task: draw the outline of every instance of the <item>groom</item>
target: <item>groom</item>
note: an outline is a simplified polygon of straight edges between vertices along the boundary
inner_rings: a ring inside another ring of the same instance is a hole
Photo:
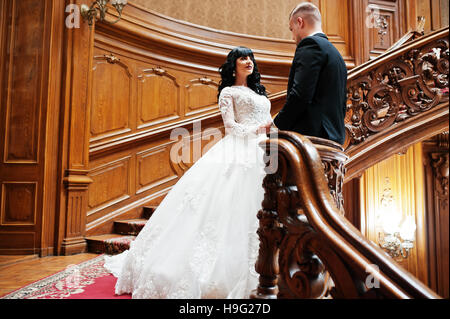
[[[347,71],[345,63],[339,52],[331,43],[321,29],[321,15],[317,7],[311,3],[305,2],[298,5],[291,13],[289,19],[289,27],[297,46],[290,72],[287,93],[286,103],[274,120],[274,124],[281,130],[295,131],[303,135],[325,138],[343,144],[345,140],[345,130],[344,121],[346,106],[346,91]]]

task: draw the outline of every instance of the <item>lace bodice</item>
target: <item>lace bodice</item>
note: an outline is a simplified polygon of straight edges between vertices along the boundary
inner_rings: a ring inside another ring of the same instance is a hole
[[[223,88],[219,97],[219,106],[224,124],[225,129],[227,134],[231,134],[239,136],[245,136],[251,134],[257,134],[257,129],[262,125],[272,122],[270,111],[270,101],[264,96],[258,94],[248,87],[242,86],[232,86]]]

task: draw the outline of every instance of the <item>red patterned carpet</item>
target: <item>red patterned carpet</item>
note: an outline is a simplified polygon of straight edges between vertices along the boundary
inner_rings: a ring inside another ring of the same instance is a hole
[[[124,295],[118,296],[114,294],[114,287],[117,279],[106,270],[103,266],[104,262],[103,255],[76,265],[71,265],[62,271],[21,288],[2,297],[0,299],[131,299],[131,295]]]

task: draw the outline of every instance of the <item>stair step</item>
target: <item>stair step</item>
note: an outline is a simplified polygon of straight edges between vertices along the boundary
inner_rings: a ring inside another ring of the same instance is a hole
[[[130,243],[137,237],[132,235],[108,234],[104,235],[92,236],[86,238],[88,245],[88,251],[94,253],[103,253],[112,255],[120,253],[130,248]]]
[[[114,221],[114,234],[108,234],[92,236],[86,238],[88,246],[88,251],[94,253],[117,254],[129,249],[130,248],[130,244],[136,237],[151,217],[158,206],[156,205],[147,205],[142,207],[142,218],[136,219],[120,220]]]
[[[150,219],[152,215],[158,206],[156,205],[148,205],[143,207],[143,217],[146,219]]]
[[[123,235],[132,235],[137,236],[142,229],[145,225],[148,220],[149,219],[132,219],[128,220],[122,220],[114,221],[114,229],[115,233]]]

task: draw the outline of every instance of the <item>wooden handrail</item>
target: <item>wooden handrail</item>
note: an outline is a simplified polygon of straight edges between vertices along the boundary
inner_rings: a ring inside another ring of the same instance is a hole
[[[418,24],[415,30],[411,30],[408,32],[390,47],[386,50],[386,52],[395,50],[402,46],[404,44],[424,35],[425,17],[423,16],[419,16],[418,19]]]
[[[392,60],[403,55],[412,49],[424,46],[440,39],[444,39],[448,38],[449,27],[445,27],[438,30],[433,31],[427,34],[417,38],[417,33],[414,33],[415,37],[413,41],[404,41],[400,40],[390,48],[376,58],[363,63],[356,67],[348,71],[348,81],[351,81],[365,73],[378,67],[381,65],[385,64],[388,60]],[[400,45],[397,44],[401,42],[399,41],[404,42]]]
[[[278,138],[271,138],[260,144],[265,150],[271,161],[278,161],[278,168],[275,173],[266,175],[263,185],[266,191],[262,210],[257,214],[261,224],[258,232],[260,239],[260,250],[256,269],[260,275],[260,283],[252,298],[321,298],[328,292],[334,298],[441,298],[416,278],[399,266],[378,247],[366,238],[343,216],[336,200],[330,193],[329,184],[323,167],[320,144],[314,144],[306,137],[294,132],[278,131]],[[368,276],[373,276],[375,287],[369,287],[365,284]],[[334,152],[338,157],[341,152],[338,148],[328,147],[328,152]],[[327,274],[331,277],[334,287],[330,289],[328,285]]]

